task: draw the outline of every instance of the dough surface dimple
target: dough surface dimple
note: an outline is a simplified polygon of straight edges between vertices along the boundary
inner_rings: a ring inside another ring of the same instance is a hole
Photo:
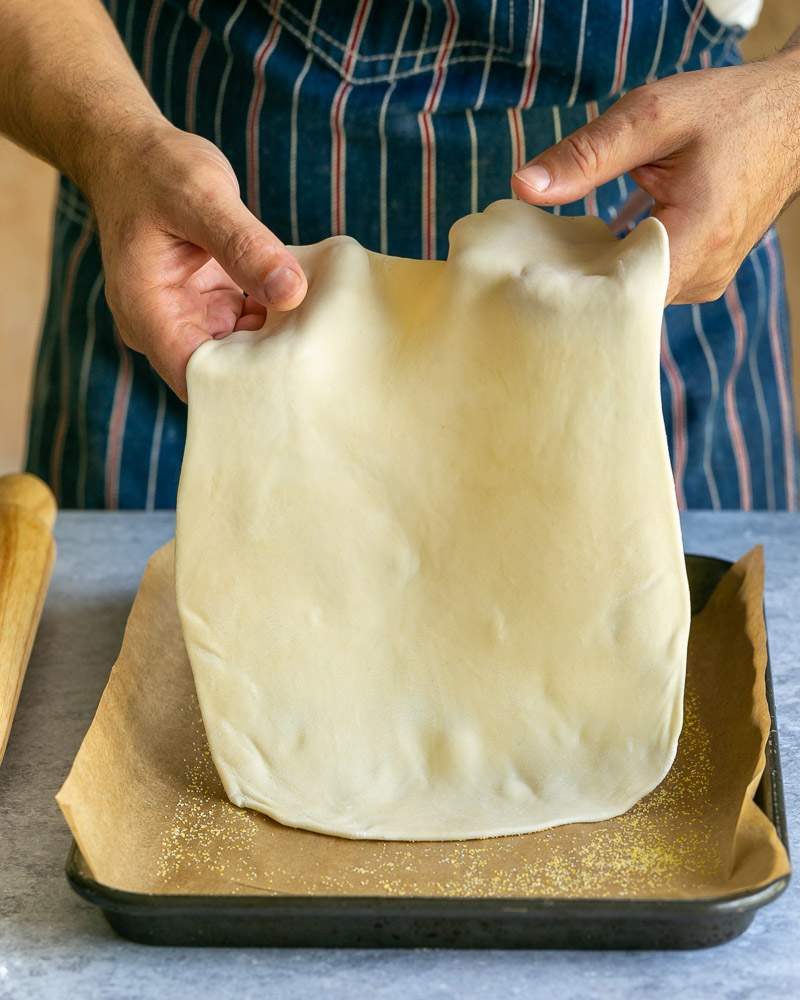
[[[202,344],[188,365],[189,423],[178,505],[176,583],[181,620],[214,761],[232,801],[267,813],[285,824],[348,837],[396,839],[461,839],[531,831],[563,823],[604,819],[623,812],[660,782],[672,764],[681,725],[689,603],[678,517],[660,404],[659,339],[668,268],[667,236],[659,222],[648,219],[621,243],[596,219],[558,218],[509,200],[454,225],[447,263],[382,257],[341,236],[296,251],[309,277],[309,295],[298,311],[271,315],[263,331]]]

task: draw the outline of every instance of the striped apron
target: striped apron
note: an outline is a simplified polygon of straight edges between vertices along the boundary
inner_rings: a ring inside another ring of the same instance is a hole
[[[511,170],[605,109],[625,90],[663,75],[738,62],[738,30],[722,26],[700,0],[401,0],[239,0],[107,0],[108,8],[145,82],[171,122],[214,140],[234,164],[247,205],[285,241],[297,245],[345,232],[373,250],[416,258],[446,257],[448,228],[456,219],[508,194]],[[62,505],[73,507],[148,508],[174,506],[184,441],[186,409],[154,374],[145,359],[122,345],[105,301],[96,227],[83,196],[68,180],[62,180],[56,212],[51,284],[33,394],[28,466],[51,483]],[[715,303],[667,308],[662,349],[663,407],[679,504],[696,508],[795,508],[797,497],[797,463],[790,381],[788,322],[780,248],[772,229],[751,253],[723,297]],[[634,186],[624,177],[557,211],[569,215],[592,213],[612,223]]]

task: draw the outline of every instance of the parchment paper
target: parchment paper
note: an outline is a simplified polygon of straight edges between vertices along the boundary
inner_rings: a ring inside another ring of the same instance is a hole
[[[95,879],[117,888],[149,893],[380,895],[547,897],[711,897],[762,885],[789,871],[788,859],[774,829],[752,798],[764,766],[764,749],[770,724],[765,692],[766,637],[762,610],[763,556],[756,548],[730,570],[692,625],[688,660],[685,723],[675,765],[663,783],[625,815],[603,823],[571,825],[533,834],[467,842],[409,843],[344,840],[284,827],[263,815],[233,807],[226,799],[209,754],[175,606],[171,543],[152,556],[132,610],[121,650],[93,722],[57,800]]]

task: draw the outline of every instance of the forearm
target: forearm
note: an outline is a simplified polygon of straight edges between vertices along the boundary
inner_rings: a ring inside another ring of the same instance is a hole
[[[98,0],[0,0],[0,132],[63,171],[89,194],[92,180],[103,160],[125,147],[134,148],[138,137],[166,123],[134,67],[112,21]]]

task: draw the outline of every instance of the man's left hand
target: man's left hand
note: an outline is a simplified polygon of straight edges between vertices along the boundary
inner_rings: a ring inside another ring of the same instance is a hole
[[[543,153],[515,173],[511,185],[519,198],[534,205],[560,205],[584,197],[596,187],[627,172],[653,201],[653,213],[666,227],[670,242],[671,269],[667,302],[704,302],[720,297],[748,253],[800,188],[800,41],[767,60],[739,66],[678,74],[632,90],[603,114]]]

